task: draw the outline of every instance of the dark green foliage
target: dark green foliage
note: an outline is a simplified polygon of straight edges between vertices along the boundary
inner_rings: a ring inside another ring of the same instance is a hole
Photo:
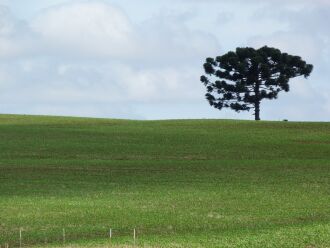
[[[230,108],[237,112],[244,111],[255,110],[255,119],[260,121],[260,102],[264,99],[276,99],[280,91],[289,91],[289,80],[294,77],[303,76],[307,78],[313,70],[313,65],[307,63],[298,56],[294,56],[284,53],[277,49],[265,46],[256,50],[253,48],[237,48],[235,53],[231,51],[224,55],[213,58],[207,58],[204,67],[206,75],[201,76],[201,81],[207,88],[206,98],[212,106],[220,110],[223,108]]]

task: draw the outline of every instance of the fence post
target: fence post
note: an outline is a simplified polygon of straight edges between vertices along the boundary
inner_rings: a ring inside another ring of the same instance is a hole
[[[22,228],[20,228],[19,232],[20,246],[18,247],[22,248]]]
[[[65,229],[64,227],[62,231],[63,239],[63,244],[65,244],[66,240],[66,236]]]
[[[133,232],[134,244],[134,248],[136,244],[136,230],[135,227]]]
[[[112,246],[112,228],[110,228],[109,231],[109,245]]]

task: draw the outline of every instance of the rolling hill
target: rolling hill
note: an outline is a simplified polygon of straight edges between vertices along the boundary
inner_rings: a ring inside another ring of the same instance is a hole
[[[137,233],[136,246],[153,247],[330,247],[330,123],[264,122],[224,120],[189,120],[143,121],[62,117],[0,115],[0,244],[10,243],[10,247],[19,247],[19,231],[22,230],[22,246],[62,245],[64,228],[66,244],[91,245],[89,247],[114,245],[133,245],[132,233],[135,227]],[[113,235],[111,242],[108,237],[110,227]]]

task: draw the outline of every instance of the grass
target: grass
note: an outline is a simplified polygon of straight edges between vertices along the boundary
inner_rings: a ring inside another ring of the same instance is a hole
[[[62,228],[66,229],[66,242],[73,247],[106,247],[110,244],[107,235],[109,228],[113,228],[112,247],[132,247],[132,229],[137,228],[137,245],[145,247],[330,247],[330,123],[259,122],[210,120],[139,121],[31,116],[0,115],[0,244],[9,243],[13,246],[18,246],[19,229],[23,227],[23,242],[25,246],[61,246]]]

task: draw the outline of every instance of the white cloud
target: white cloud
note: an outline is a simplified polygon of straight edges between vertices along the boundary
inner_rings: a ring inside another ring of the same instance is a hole
[[[13,37],[17,32],[17,26],[14,19],[13,18],[9,9],[3,6],[0,6],[0,58],[2,57],[6,57],[17,54],[19,52],[19,48],[17,43],[13,38]]]
[[[26,22],[16,19],[13,15],[9,8],[0,5],[0,58],[12,58],[17,57],[28,54],[32,52],[34,46],[36,46],[35,42],[33,39],[33,34],[29,29]]]
[[[193,102],[196,98],[200,100],[202,95],[200,82],[191,84],[199,76],[195,69],[189,67],[175,68],[146,68],[142,69],[116,62],[105,64],[91,64],[87,62],[75,62],[71,64],[59,63],[55,61],[34,59],[14,62],[10,67],[15,69],[15,77],[11,79],[11,85],[0,92],[0,112],[64,115],[107,116],[121,118],[143,118],[143,114],[135,114],[136,106],[143,104],[154,105],[168,103]]]
[[[44,11],[32,21],[31,25],[32,29],[36,34],[40,35],[46,50],[51,51],[53,55],[88,57],[98,58],[102,57],[115,59],[156,62],[154,60],[170,61],[191,59],[205,54],[213,52],[219,49],[219,45],[215,36],[203,31],[191,30],[185,23],[186,14],[178,15],[171,13],[161,13],[139,24],[133,24],[123,11],[109,4],[97,1],[93,2],[78,2],[56,6]]]
[[[199,76],[194,67],[188,66],[182,66],[174,68],[172,67],[155,68],[143,69],[143,70],[120,65],[115,69],[116,81],[120,83],[120,87],[122,91],[121,98],[122,101],[128,101],[156,103],[169,101],[173,103],[181,100],[190,101],[200,94],[200,83],[192,84]]]
[[[5,91],[8,86],[11,79],[11,77],[7,70],[2,66],[0,66],[0,91]]]
[[[133,24],[121,10],[105,3],[97,2],[76,2],[72,4],[64,4],[53,7],[41,12],[24,30],[34,42],[35,46],[29,49],[30,53],[21,53],[21,57],[16,57],[9,66],[14,75],[10,82],[10,86],[5,93],[1,92],[1,101],[9,106],[15,106],[19,103],[23,106],[32,106],[38,114],[43,108],[35,107],[39,105],[46,106],[62,104],[61,107],[48,108],[51,114],[61,109],[66,113],[75,113],[65,110],[63,103],[69,105],[88,103],[92,104],[101,103],[105,105],[122,104],[127,107],[131,104],[148,103],[191,101],[197,98],[203,97],[202,88],[198,78],[202,71],[201,62],[205,56],[214,52],[219,46],[215,37],[203,31],[192,30],[184,23],[191,17],[185,14],[161,13],[139,24]],[[21,49],[26,51],[26,44],[23,43]],[[10,23],[15,23],[14,18]]]
[[[33,30],[41,36],[46,44],[54,49],[63,50],[67,53],[72,54],[76,53],[103,56],[124,56],[130,54],[135,50],[134,45],[135,34],[132,25],[126,15],[120,10],[108,4],[97,2],[78,2],[71,4],[65,4],[53,7],[43,12],[31,22],[31,26]]]
[[[15,67],[16,75],[12,82],[13,87],[8,90],[6,95],[2,96],[2,100],[9,102],[35,103],[40,102],[64,102],[71,103],[86,102],[121,103],[134,102],[153,103],[171,101],[176,101],[181,98],[186,100],[190,100],[199,95],[200,89],[200,84],[190,84],[199,76],[194,67],[188,66],[183,66],[179,68],[168,67],[154,68],[145,68],[141,69],[131,66],[116,62],[101,64],[91,64],[87,61],[77,62],[71,64],[59,63],[55,61],[40,61],[31,59],[29,60],[19,61],[10,67]],[[17,100],[11,97],[14,93],[17,87],[23,89],[19,92],[16,92]]]
[[[10,71],[13,75],[10,81],[10,87],[2,94],[1,101],[14,106],[19,103],[25,106],[38,104],[45,105],[61,103],[74,104],[89,102],[109,104],[118,103],[127,104],[133,102],[153,103],[171,101],[190,101],[200,94],[201,86],[198,80],[202,70],[200,63],[205,55],[217,50],[218,44],[216,38],[208,33],[188,28],[184,19],[190,16],[165,13],[155,16],[143,23],[133,25],[121,10],[105,3],[97,2],[77,2],[72,4],[65,4],[49,8],[31,21],[30,28],[25,24],[20,33],[27,33],[34,46],[27,49],[26,43],[16,43],[21,51],[7,67],[6,72]],[[13,45],[18,38],[14,36],[7,35],[6,39]],[[15,27],[16,20],[11,17],[6,27]],[[17,32],[17,27],[4,29],[8,33]],[[33,108],[37,111],[41,108]]]
[[[249,45],[253,47],[261,47],[265,45],[278,48],[284,52],[290,53],[290,54],[302,56],[306,60],[312,60],[314,61],[318,59],[320,55],[320,51],[319,44],[315,38],[315,37],[308,36],[303,34],[290,32],[278,32],[271,35],[265,36],[257,36],[250,39]]]
[[[203,30],[193,30],[185,23],[195,16],[189,14],[177,14],[165,12],[148,19],[139,26],[140,40],[142,56],[145,56],[152,59],[169,60],[171,64],[176,63],[178,59],[181,62],[194,59],[200,59],[209,54],[212,54],[220,50],[220,45],[215,35]]]

